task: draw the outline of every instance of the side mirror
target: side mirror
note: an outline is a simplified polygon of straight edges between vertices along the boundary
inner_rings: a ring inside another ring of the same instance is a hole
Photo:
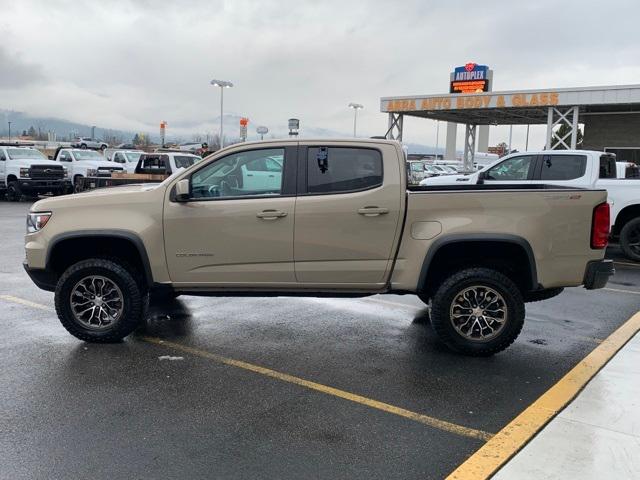
[[[480,171],[478,175],[478,183],[480,183],[484,181],[487,177],[487,175],[486,171]]]
[[[49,155],[48,158],[50,160],[54,160],[54,157],[51,155]]]
[[[189,200],[190,196],[190,183],[189,179],[183,179],[178,181],[176,185],[176,200],[179,202],[184,202]]]

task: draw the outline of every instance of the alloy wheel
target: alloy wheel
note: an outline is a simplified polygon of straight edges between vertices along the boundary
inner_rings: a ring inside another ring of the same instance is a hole
[[[479,342],[489,341],[499,335],[507,323],[508,308],[505,300],[501,294],[492,288],[482,285],[476,285],[465,288],[455,295],[450,308],[450,320],[457,333],[466,339]]]

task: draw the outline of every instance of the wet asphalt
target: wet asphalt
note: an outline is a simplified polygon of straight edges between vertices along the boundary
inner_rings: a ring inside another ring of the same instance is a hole
[[[615,246],[607,254],[620,262],[607,290],[568,289],[556,299],[528,305],[524,331],[513,346],[492,358],[469,358],[453,354],[440,344],[425,318],[424,304],[415,296],[379,296],[362,299],[244,298],[206,298],[184,297],[172,302],[152,305],[144,326],[120,345],[86,345],[67,334],[53,313],[53,294],[36,289],[22,269],[25,216],[30,203],[0,204],[0,479],[55,479],[354,478],[443,478],[482,445],[484,441],[433,427],[308,388],[225,364],[213,358],[185,352],[146,340],[151,337],[267,368],[466,427],[495,434],[567,372],[640,308],[640,266],[623,259]],[[15,298],[36,304],[16,303]]]

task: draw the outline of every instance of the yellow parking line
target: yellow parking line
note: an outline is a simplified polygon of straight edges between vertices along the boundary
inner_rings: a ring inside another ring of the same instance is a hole
[[[603,290],[616,292],[621,293],[626,293],[640,295],[640,291],[628,290],[622,289],[618,289],[605,287]]]
[[[213,353],[153,337],[140,337],[147,342],[168,347],[200,357],[216,361],[223,364],[250,371],[337,397],[342,398],[363,405],[400,416],[444,431],[484,441],[488,440],[492,437],[491,433],[466,427],[415,412],[345,391],[300,378],[246,362],[229,358]],[[47,311],[55,311],[52,307],[34,302],[10,295],[0,295],[0,299],[29,307]]]
[[[300,378],[246,362],[225,357],[220,355],[181,344],[153,337],[141,337],[145,341],[159,345],[169,347],[179,351],[218,362],[227,365],[246,370],[327,394],[344,399],[379,410],[394,414],[429,426],[438,429],[459,435],[485,441],[489,440],[493,436],[490,433],[466,427],[425,415],[335,388]]]
[[[560,380],[492,438],[447,477],[447,480],[462,479],[466,480],[485,479],[492,475],[527,443],[556,415],[566,406],[613,356],[621,348],[640,330],[640,312],[638,312],[615,331]]]
[[[49,306],[32,302],[28,300],[17,297],[10,295],[0,295],[0,299],[6,301],[11,302],[38,309],[48,311],[55,311],[55,309]]]

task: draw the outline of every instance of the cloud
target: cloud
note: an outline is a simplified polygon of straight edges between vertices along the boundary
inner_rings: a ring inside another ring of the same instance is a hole
[[[169,121],[169,132],[188,136],[194,129],[217,132],[220,91],[208,84],[212,77],[233,80],[235,87],[225,91],[225,113],[247,116],[254,122],[266,125],[273,131],[285,131],[288,117],[300,117],[302,129],[326,129],[350,134],[354,114],[347,106],[352,100],[366,106],[358,115],[358,130],[365,135],[384,134],[388,119],[378,111],[381,96],[443,93],[448,90],[448,75],[453,67],[472,60],[493,67],[495,89],[543,88],[635,82],[640,74],[640,48],[634,23],[640,15],[640,4],[634,1],[611,0],[605,4],[543,0],[532,3],[493,1],[430,2],[411,0],[391,4],[386,0],[353,1],[233,0],[185,0],[177,2],[122,0],[95,3],[87,0],[21,0],[4,6],[0,27],[5,51],[0,50],[0,72],[23,72],[7,81],[11,86],[0,87],[0,103],[4,108],[54,116],[108,128],[156,131],[160,120]],[[435,122],[409,119],[405,123],[405,140],[435,145]],[[507,140],[508,131],[497,127],[491,137],[492,143]],[[518,129],[513,138],[522,143],[525,137]],[[6,61],[19,61],[21,67],[5,66]],[[444,128],[440,129],[439,144],[444,145]],[[533,128],[532,144],[538,145],[537,134]]]
[[[0,46],[0,90],[9,89],[19,89],[32,84],[42,82],[44,78],[42,70],[39,66],[27,63],[23,61],[16,55],[10,55],[4,47]]]

